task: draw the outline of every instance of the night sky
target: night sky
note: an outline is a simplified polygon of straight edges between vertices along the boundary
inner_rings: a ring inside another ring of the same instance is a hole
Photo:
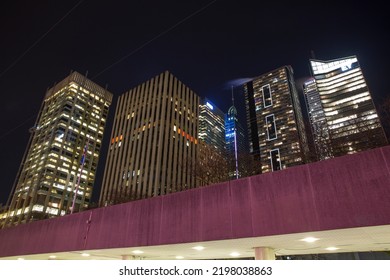
[[[46,90],[67,76],[72,69],[85,75],[88,70],[88,78],[114,93],[114,103],[110,110],[111,120],[115,109],[116,97],[165,70],[169,70],[180,80],[201,96],[206,96],[225,112],[231,104],[231,85],[243,79],[257,76],[285,65],[292,65],[298,85],[309,75],[309,58],[313,50],[317,59],[325,60],[357,55],[359,61],[376,104],[390,94],[387,84],[389,77],[389,31],[385,29],[389,22],[385,4],[376,4],[372,1],[353,1],[350,7],[344,2],[312,1],[314,7],[290,1],[287,5],[280,1],[271,2],[242,0],[238,1],[208,0],[186,1],[114,1],[69,0],[65,1],[1,1],[0,34],[0,83],[1,87],[0,132],[0,203],[5,203],[8,197],[29,138],[28,130],[34,123]],[[101,175],[96,182],[93,199],[98,200]],[[236,103],[243,104],[243,96],[236,87]],[[109,125],[105,130],[106,141],[112,131]],[[98,171],[102,175],[105,163],[100,161]],[[238,116],[245,123],[245,114]],[[107,140],[102,157],[107,151]]]

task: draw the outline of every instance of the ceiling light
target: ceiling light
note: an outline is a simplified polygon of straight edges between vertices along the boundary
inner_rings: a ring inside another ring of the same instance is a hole
[[[23,258],[17,258],[17,260],[26,260]]]
[[[334,251],[340,249],[336,247],[329,247],[325,249],[329,251]]]
[[[307,243],[312,243],[318,240],[319,240],[319,238],[311,237],[307,237],[302,239],[299,241],[309,242]]]
[[[205,249],[205,247],[201,246],[196,246],[194,247],[191,248],[198,251],[201,251]]]
[[[237,252],[233,252],[229,254],[230,256],[235,257],[242,255],[241,254]]]
[[[84,257],[89,257],[91,255],[87,253],[85,253],[80,254]]]
[[[49,255],[49,259],[55,259],[57,257],[55,255],[51,255],[50,257]]]
[[[139,250],[135,250],[131,252],[134,254],[142,254],[145,252],[143,251]]]
[[[176,256],[176,259],[184,259],[184,257],[182,256]]]

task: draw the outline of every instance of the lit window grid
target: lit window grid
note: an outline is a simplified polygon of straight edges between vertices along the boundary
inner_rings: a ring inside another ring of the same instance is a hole
[[[206,102],[209,102],[207,98],[202,100],[200,106],[199,104],[200,109],[199,122],[199,138],[207,144],[211,145],[217,149],[221,152],[224,152],[225,148],[225,132],[224,115],[222,111],[221,111],[214,105],[212,111],[206,104]]]
[[[290,91],[289,83],[286,68],[280,68],[276,70],[259,77],[253,81],[253,86],[255,109],[260,108],[260,110],[256,110],[256,118],[259,135],[258,135],[260,150],[260,155],[262,166],[262,172],[269,172],[273,170],[270,164],[269,153],[273,149],[278,148],[286,151],[282,157],[283,167],[299,164],[303,162],[300,138],[298,134],[298,125],[294,115],[294,110],[300,111],[299,104],[294,103],[292,96],[298,93]],[[279,141],[269,141],[267,135],[266,115],[274,114],[276,127]],[[262,96],[262,87],[270,83],[273,105],[268,107],[264,106],[264,100]],[[300,129],[302,135],[304,132],[302,116],[300,115]],[[306,139],[304,134],[302,137]]]
[[[374,147],[380,143],[382,145],[387,142],[381,129],[379,118],[378,118],[369,92],[360,68],[358,65],[354,68],[343,71],[339,71],[339,67],[335,67],[333,72],[327,72],[327,76],[320,75],[316,77],[318,88],[325,114],[332,138],[337,140],[337,145],[332,149],[343,154],[363,150],[357,147]],[[361,134],[368,129],[372,129],[372,132],[378,140],[377,142],[369,139]],[[347,141],[347,137],[350,138],[355,134],[360,134],[362,138],[356,137],[355,142]],[[344,146],[343,141],[352,143]],[[363,141],[372,142],[371,144],[364,144]],[[341,139],[345,136],[345,140]]]
[[[43,106],[38,124],[35,130],[31,145],[25,161],[24,167],[21,171],[15,193],[19,193],[18,197],[14,196],[11,202],[10,208],[12,212],[21,214],[30,212],[30,216],[24,217],[20,215],[19,220],[34,218],[32,212],[45,212],[50,215],[63,215],[68,211],[70,203],[68,195],[68,188],[60,187],[63,191],[57,192],[58,187],[54,180],[62,181],[67,185],[75,185],[75,180],[71,181],[68,179],[74,176],[70,170],[79,169],[80,163],[70,152],[70,156],[61,156],[61,161],[58,161],[54,158],[59,158],[62,149],[69,150],[67,139],[61,139],[54,133],[64,124],[59,122],[58,112],[66,106],[71,109],[75,107],[78,91],[71,90],[66,85],[67,81],[62,83],[63,88],[57,91],[58,85],[48,91]],[[77,201],[81,209],[88,205],[91,194],[94,177],[94,172],[85,172],[89,169],[85,169],[83,173],[88,173],[88,176],[82,175],[82,181],[84,185],[80,185],[79,192],[82,198]],[[95,98],[94,102],[88,104],[98,108],[95,103],[101,105],[106,116],[108,109],[109,101],[103,101],[99,98]],[[32,203],[32,197],[36,197],[44,204],[42,209],[35,207]],[[96,167],[97,161],[98,149],[93,154],[93,158],[89,164]],[[69,123],[71,115],[62,113],[64,123]],[[97,123],[97,119],[84,115],[84,122],[91,121]],[[64,174],[67,180],[60,179],[55,174]],[[95,137],[91,132],[83,134],[89,136],[93,141]],[[61,208],[56,211],[49,207],[49,204]],[[57,152],[49,152],[56,146]],[[102,134],[103,128],[99,127],[99,134]],[[42,195],[46,197],[44,200],[38,198]],[[48,164],[44,162],[53,161],[53,164]],[[78,76],[79,74],[75,72],[73,78]],[[77,147],[80,152],[83,148]],[[72,167],[72,161],[76,165]],[[91,128],[86,124],[87,129]],[[55,203],[51,200],[58,201]],[[66,132],[66,128],[62,131]]]
[[[107,158],[99,204],[103,205],[115,203],[120,199],[134,200],[149,197],[162,195],[184,189],[195,187],[195,182],[191,174],[191,169],[195,165],[199,109],[199,97],[176,78],[168,72],[165,72],[131,90],[119,97],[111,136],[111,140],[118,135],[123,135],[123,145],[111,145]],[[138,174],[134,176],[123,176],[123,174]],[[139,131],[140,127],[146,128]]]

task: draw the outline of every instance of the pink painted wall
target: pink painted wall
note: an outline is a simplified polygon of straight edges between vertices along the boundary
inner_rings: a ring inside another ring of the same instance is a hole
[[[53,219],[41,221],[6,229],[0,230],[0,257],[18,255],[91,249],[156,245],[249,237],[335,229],[390,224],[390,146],[316,163],[294,167],[284,170],[183,192],[156,198],[102,208]],[[91,215],[91,224],[86,223]]]

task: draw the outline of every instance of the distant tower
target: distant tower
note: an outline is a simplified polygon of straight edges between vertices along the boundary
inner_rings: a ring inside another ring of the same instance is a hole
[[[199,139],[218,150],[221,154],[225,155],[225,123],[224,125],[225,114],[215,105],[207,98],[203,98],[200,100],[199,121]]]
[[[234,99],[233,86],[232,88],[232,105],[229,109],[227,114],[225,118],[225,126],[226,134],[225,132],[226,149],[229,160],[230,164],[230,171],[229,173],[231,178],[240,178],[239,165],[239,155],[245,153],[247,149],[246,150],[245,143],[245,137],[244,130],[238,119],[237,115],[237,110],[234,104]]]
[[[289,66],[284,66],[262,75],[244,84],[244,91],[246,102],[247,121],[248,127],[250,147],[250,152],[258,159],[260,157],[262,173],[283,169],[292,166],[304,163],[309,152],[299,99],[293,76],[293,69]]]
[[[311,59],[310,63],[315,83],[311,85],[317,89],[309,91],[311,96],[311,101],[318,100],[314,102],[307,102],[309,114],[315,112],[316,116],[310,119],[313,131],[318,131],[318,127],[321,127],[320,132],[324,133],[328,141],[325,151],[320,149],[320,154],[326,154],[330,153],[331,156],[338,156],[357,152],[385,145],[387,144],[387,140],[369,91],[356,56],[348,57],[327,61]],[[319,106],[323,108],[323,113],[319,114]]]
[[[47,91],[35,127],[31,129],[32,137],[21,165],[11,197],[8,211],[4,222],[5,226],[9,226],[50,217],[61,216],[70,212],[73,201],[75,201],[74,211],[81,211],[88,207],[92,194],[100,151],[109,108],[112,101],[112,94],[77,72],[73,72],[65,79]]]
[[[102,206],[133,200],[159,196],[196,187],[196,182],[194,174],[197,155],[198,138],[199,96],[170,73],[166,71],[130,90],[119,97],[104,174],[99,203]]]

